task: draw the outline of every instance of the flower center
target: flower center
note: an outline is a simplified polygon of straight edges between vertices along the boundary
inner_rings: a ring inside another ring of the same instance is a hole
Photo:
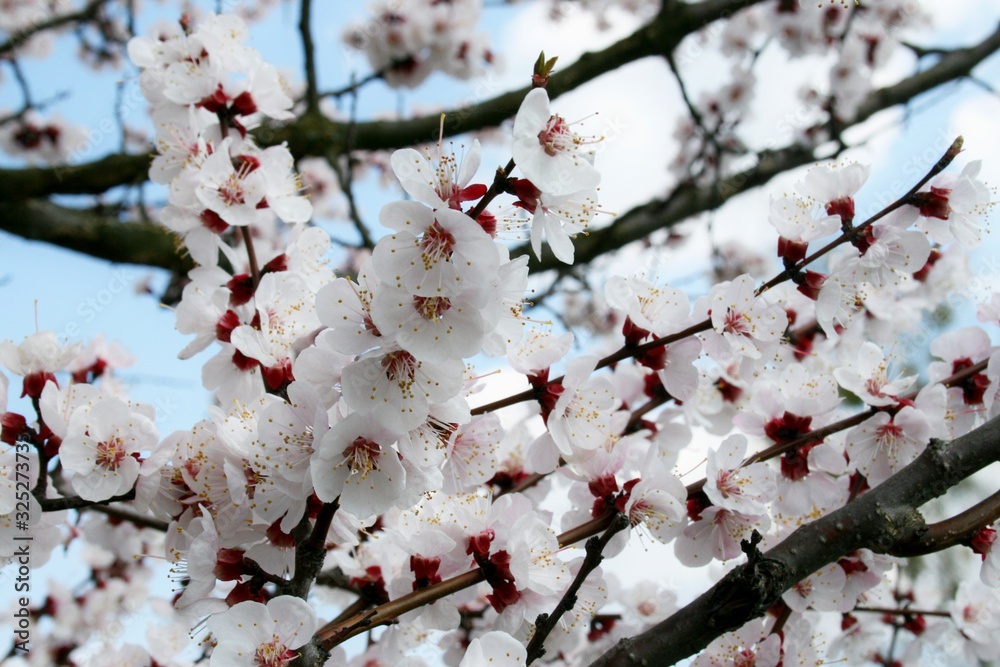
[[[124,445],[119,438],[112,438],[107,441],[99,442],[97,446],[97,463],[102,466],[115,472],[127,455]]]
[[[449,299],[445,297],[431,297],[413,296],[414,307],[423,318],[436,323],[441,320],[445,312],[451,308],[451,304]]]
[[[418,363],[415,357],[406,351],[400,351],[387,354],[382,362],[382,366],[385,370],[386,376],[390,381],[412,381],[417,367]]]
[[[903,438],[903,433],[902,428],[890,420],[888,423],[878,429],[878,439],[881,446],[890,452],[894,451],[896,447],[897,441]]]
[[[577,143],[575,135],[571,132],[568,125],[562,117],[553,114],[549,119],[544,129],[539,132],[538,139],[547,155],[554,156],[559,152],[568,152],[572,150],[576,147]]]
[[[245,194],[242,183],[238,174],[233,174],[226,179],[219,187],[219,195],[227,207],[235,205],[241,205],[246,203]]]
[[[749,316],[745,314],[732,309],[727,309],[727,312],[724,324],[724,331],[744,336],[750,336],[750,328],[749,326],[750,320]]]
[[[741,480],[733,474],[733,471],[724,470],[719,472],[717,478],[717,486],[724,499],[732,496],[738,496],[742,495],[741,487]]]
[[[887,384],[887,375],[884,368],[878,368],[870,378],[866,380],[865,387],[870,394],[875,397],[881,397],[885,396],[882,391],[883,387]]]
[[[381,448],[379,444],[360,436],[345,450],[346,458],[350,463],[352,474],[360,474],[363,480],[372,470],[378,470],[378,459],[381,452]]]
[[[270,643],[259,645],[254,656],[256,667],[287,667],[297,657],[297,653],[287,648],[284,644],[280,643],[277,639],[273,639]]]
[[[425,269],[428,270],[441,261],[446,261],[452,257],[456,243],[454,236],[442,227],[437,220],[425,230],[420,243]]]
[[[754,667],[756,663],[756,654],[751,648],[741,648],[734,657],[734,667]]]

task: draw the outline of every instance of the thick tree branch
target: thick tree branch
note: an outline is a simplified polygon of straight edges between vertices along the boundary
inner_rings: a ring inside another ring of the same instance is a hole
[[[126,155],[112,154],[94,161],[77,165],[63,165],[18,169],[0,169],[0,202],[13,202],[55,194],[99,194],[117,186],[140,183],[146,181],[152,155]]]
[[[898,545],[912,542],[927,529],[918,508],[982,468],[1000,459],[1000,417],[951,442],[933,440],[924,453],[908,466],[882,484],[838,510],[797,530],[782,542],[749,563],[738,567],[689,605],[641,635],[622,641],[594,663],[592,667],[630,666],[648,664],[671,665],[702,650],[716,637],[762,615],[788,589],[825,565],[857,549],[866,548],[879,553],[888,553]]]
[[[326,554],[326,541],[332,520],[339,506],[339,502],[329,503],[324,504],[317,517],[311,533],[306,532],[310,529],[308,516],[304,517],[301,525],[291,532],[296,539],[295,572],[294,578],[285,585],[282,592],[287,595],[292,595],[305,599],[314,582],[321,571]],[[299,534],[300,526],[303,530],[307,537]]]
[[[176,239],[164,228],[156,224],[135,222],[123,223],[117,215],[65,207],[41,200],[31,200],[0,205],[0,230],[31,240],[42,241],[112,262],[154,266],[185,273],[194,265],[189,258],[178,255]]]

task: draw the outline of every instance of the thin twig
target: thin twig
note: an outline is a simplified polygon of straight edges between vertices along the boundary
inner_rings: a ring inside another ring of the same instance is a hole
[[[527,654],[526,665],[545,655],[544,641],[555,628],[562,616],[575,606],[578,592],[587,578],[603,561],[603,550],[614,536],[629,526],[629,520],[626,514],[616,513],[611,524],[600,537],[591,537],[586,544],[586,555],[575,578],[560,600],[551,614],[540,614],[535,621],[535,632],[527,646]]]
[[[867,607],[856,607],[849,612],[851,613],[860,612],[899,615],[914,615],[942,617],[951,617],[951,613],[946,611],[924,610],[920,610],[905,608]]]
[[[493,200],[503,191],[510,174],[516,166],[512,158],[503,169],[498,168],[492,184],[483,197],[472,210],[468,214],[472,219],[477,220],[479,216]]]
[[[251,275],[253,291],[255,291],[260,281],[261,276],[251,234],[247,227],[238,227],[239,234],[246,248],[248,257],[248,261]]]
[[[891,551],[891,555],[910,558],[940,551],[961,544],[967,544],[979,531],[1000,519],[1000,490],[965,511],[953,517],[928,526],[926,531],[910,543],[904,543]]]
[[[320,640],[324,648],[328,649],[374,627],[388,623],[403,614],[426,605],[477,584],[485,580],[482,570],[477,568],[430,586],[415,591],[366,611],[362,611],[349,618],[325,624],[314,636]],[[557,536],[560,546],[564,547],[600,533],[610,525],[614,515],[608,514],[602,517],[589,521]]]
[[[836,247],[849,241],[862,233],[875,222],[904,205],[908,199],[932,178],[948,166],[961,149],[963,139],[959,136],[945,153],[919,181],[905,194],[856,227],[843,233],[825,246],[791,267],[784,270],[756,289],[757,296],[791,278],[794,273],[798,272]],[[712,319],[706,319],[679,332],[635,346],[624,346],[616,352],[601,359],[596,365],[595,370],[603,368],[622,360],[640,356],[646,352],[667,345],[712,328]],[[537,389],[530,389],[472,409],[472,415],[479,415],[531,399],[536,396]],[[565,377],[561,376],[549,381],[549,386],[560,383]]]
[[[352,92],[350,116],[344,148],[340,155],[329,151],[326,156],[327,161],[338,177],[338,182],[348,202],[349,214],[359,234],[363,246],[373,250],[375,243],[360,216],[353,191],[353,175],[352,154],[356,137],[358,96],[356,90]],[[341,165],[340,160],[342,154],[346,164]]]
[[[351,83],[341,88],[329,91],[318,93],[320,99],[329,97],[338,98],[348,94],[355,93],[367,84],[380,79],[384,76],[384,71],[380,70],[369,74],[359,80],[355,81],[353,75]]]

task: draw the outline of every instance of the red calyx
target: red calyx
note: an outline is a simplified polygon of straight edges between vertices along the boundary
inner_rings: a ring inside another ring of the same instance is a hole
[[[828,203],[826,206],[826,211],[828,215],[840,215],[843,226],[848,226],[852,223],[855,216],[855,204],[852,197],[844,197]]]
[[[485,184],[472,184],[464,188],[453,191],[449,199],[449,207],[456,210],[461,210],[461,204],[468,201],[472,201],[480,199],[487,193],[488,189]]]
[[[722,378],[719,378],[714,384],[726,402],[736,402],[743,395],[743,389],[729,382]]]
[[[242,371],[247,372],[251,371],[259,366],[259,362],[255,359],[250,358],[242,354],[239,350],[235,350],[232,357],[232,361],[235,366]]]
[[[565,390],[562,384],[547,384],[541,389],[536,391],[536,398],[540,404],[543,421],[547,423],[547,419],[554,407]]]
[[[510,490],[529,475],[522,468],[518,467],[504,470],[499,470],[487,483],[489,486],[506,491]]]
[[[969,545],[975,553],[979,554],[984,561],[986,557],[990,552],[993,544],[997,538],[997,532],[994,528],[984,527],[970,540]]]
[[[222,548],[217,552],[217,561],[214,571],[215,577],[221,581],[236,581],[240,580],[244,573],[244,567],[245,563],[244,552],[236,549]]]
[[[618,619],[609,615],[598,615],[591,619],[590,628],[586,637],[589,642],[596,642],[612,631]]]
[[[268,527],[265,535],[275,547],[288,549],[294,547],[296,543],[295,539],[291,534],[283,532],[280,526],[282,519],[278,519]]]
[[[486,529],[478,535],[469,537],[469,544],[466,553],[473,556],[477,561],[481,558],[486,558],[489,554],[491,544],[495,536],[495,532],[491,529]]]
[[[663,370],[667,364],[668,354],[667,346],[663,345],[647,350],[635,358],[641,365],[654,371]]]
[[[627,505],[630,500],[631,491],[641,480],[641,478],[635,478],[624,483],[622,492],[615,498],[614,506],[617,511],[624,513]]]
[[[495,215],[487,210],[485,210],[480,213],[476,219],[476,221],[483,230],[492,238],[496,238],[497,232],[497,221]]]
[[[261,270],[261,275],[278,272],[286,271],[288,267],[288,257],[283,253],[278,255],[264,265],[264,266]]]
[[[410,569],[414,574],[413,591],[419,590],[441,582],[443,580],[438,573],[438,569],[440,565],[440,557],[428,558],[418,555],[411,555],[410,560]]]
[[[959,385],[963,391],[963,400],[968,405],[982,405],[984,394],[990,383],[989,378],[980,372],[962,380]],[[954,360],[952,374],[955,374],[974,365],[974,363],[971,358],[965,357],[963,358]]]
[[[787,452],[781,457],[780,464],[782,476],[787,479],[794,481],[798,481],[807,476],[809,472],[808,461],[807,457],[810,446],[806,446],[793,449]]]
[[[385,582],[382,576],[381,569],[378,565],[366,567],[365,576],[351,578],[349,585],[353,588],[358,589],[363,597],[374,604],[383,604],[389,600],[385,587]]]
[[[203,225],[204,226],[215,234],[220,234],[224,232],[229,228],[229,224],[224,221],[219,214],[211,210],[207,209],[201,213],[199,217]]]
[[[819,332],[818,327],[808,327],[808,328],[792,331],[789,336],[789,341],[795,352],[796,359],[800,361],[810,354],[814,347],[815,339]]]
[[[764,429],[766,435],[777,443],[781,443],[788,442],[810,432],[811,417],[800,417],[792,413],[785,411],[781,417],[772,419],[765,424]]]
[[[268,388],[272,390],[279,390],[294,381],[292,369],[292,363],[290,359],[286,358],[272,367],[261,367],[264,380]]]
[[[921,282],[925,282],[929,274],[939,259],[944,255],[936,248],[931,249],[931,250],[925,265],[919,270],[913,274],[914,279]]]
[[[932,186],[929,192],[919,192],[912,195],[906,202],[907,203],[918,208],[921,216],[926,217],[931,217],[946,220],[948,219],[951,211],[949,200],[951,189],[943,188],[937,188]]]
[[[927,622],[924,616],[918,614],[913,616],[908,615],[904,617],[904,621],[902,626],[917,636],[919,636],[923,634],[927,627]]]
[[[817,299],[819,293],[828,277],[824,274],[808,270],[797,277],[793,275],[793,279],[797,286],[797,290],[805,296],[813,300]]]
[[[244,91],[233,100],[232,108],[234,112],[240,115],[249,115],[254,113],[258,110],[250,92]]]
[[[241,582],[236,585],[226,598],[226,603],[231,607],[241,602],[248,601],[258,602],[263,604],[267,602],[267,595],[263,588],[251,580],[247,582]]]
[[[515,584],[510,581],[502,581],[493,585],[493,593],[486,596],[491,605],[497,613],[501,613],[506,607],[516,603],[520,599],[521,594],[517,589]]]
[[[23,381],[23,388],[21,397],[40,398],[42,392],[47,382],[50,380],[58,385],[57,381],[53,373],[38,371],[24,376]]]
[[[514,205],[524,209],[533,214],[536,210],[540,200],[541,192],[533,183],[526,179],[512,179],[514,194],[518,200]]]
[[[627,347],[637,347],[644,339],[650,335],[650,331],[638,326],[627,315],[622,327],[622,331]]]
[[[867,252],[868,248],[875,242],[875,239],[872,227],[870,226],[865,228],[863,234],[852,238],[851,242],[859,251],[863,255]]]
[[[197,105],[207,110],[212,113],[219,114],[227,111],[228,97],[224,91],[221,82],[210,95],[202,99]]]
[[[239,306],[248,303],[253,296],[254,290],[252,277],[246,273],[236,275],[225,284],[230,291],[229,305],[233,307]]]
[[[0,431],[0,441],[12,446],[16,444],[17,439],[23,434],[27,433],[27,422],[25,417],[19,414],[11,412],[7,412],[0,417],[0,427],[2,427],[2,431]]]
[[[216,325],[216,336],[218,341],[225,342],[231,342],[231,335],[233,330],[237,327],[241,325],[240,319],[236,312],[230,309],[225,312],[219,319]]]
[[[75,383],[91,383],[104,374],[108,364],[105,360],[98,358],[95,362],[86,368],[76,371],[72,373],[72,378]]]
[[[801,261],[806,255],[808,244],[807,242],[799,242],[790,240],[780,236],[778,240],[777,256],[783,259],[786,266]]]
[[[689,496],[686,503],[688,517],[693,521],[699,521],[702,519],[701,514],[704,510],[711,506],[711,502],[703,491],[698,492]]]

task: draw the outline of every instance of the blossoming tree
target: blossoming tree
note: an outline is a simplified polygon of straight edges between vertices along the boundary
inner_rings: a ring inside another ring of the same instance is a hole
[[[214,349],[201,374],[215,402],[178,432],[159,434],[153,407],[130,399],[112,379],[124,356],[104,343],[84,347],[48,331],[1,343],[0,557],[13,568],[43,565],[58,548],[88,541],[90,579],[72,590],[54,579],[45,598],[18,597],[9,664],[166,665],[595,665],[670,664],[694,656],[694,665],[818,665],[844,656],[855,664],[912,664],[943,646],[959,663],[1000,658],[1000,547],[994,548],[1000,500],[996,484],[933,517],[925,506],[1000,458],[1000,354],[989,339],[1000,322],[1000,297],[983,295],[978,325],[944,331],[930,344],[927,367],[907,370],[892,341],[945,303],[963,277],[965,254],[982,240],[993,193],[978,176],[990,150],[955,139],[907,183],[905,192],[864,216],[868,165],[830,160],[852,148],[851,131],[876,114],[966,76],[1000,47],[1000,33],[950,51],[909,41],[921,8],[903,0],[813,6],[792,0],[673,0],[621,3],[640,17],[634,33],[569,65],[541,55],[519,89],[439,114],[378,121],[339,116],[325,101],[359,96],[366,86],[417,87],[435,71],[465,80],[484,74],[498,59],[479,30],[482,6],[474,0],[378,0],[343,39],[366,56],[371,74],[335,92],[319,88],[310,0],[298,4],[305,76],[285,77],[253,48],[245,19],[266,16],[266,6],[183,16],[151,33],[136,34],[133,2],[104,1],[4,4],[0,54],[24,95],[24,106],[0,120],[3,148],[22,165],[0,170],[0,228],[104,258],[167,268],[178,331],[192,337],[180,358]],[[560,115],[558,96],[642,57],[666,61],[687,111],[678,119],[671,191],[664,198],[609,216],[601,207],[601,135]],[[80,162],[72,152],[85,132],[43,112],[19,66],[56,39],[76,39],[96,65],[130,59],[149,105],[153,147]],[[756,272],[732,256],[704,289],[685,291],[648,272],[614,265],[614,253],[644,240],[646,252],[684,252],[684,240],[657,233],[804,165],[791,192],[771,193],[770,205],[744,214],[768,223],[778,261]],[[805,87],[802,102],[811,118],[786,145],[757,146],[746,125],[765,52],[791,60],[821,56],[830,84]],[[637,587],[618,584],[613,566],[642,540],[669,545],[674,572],[713,565],[705,593],[681,605],[664,570]],[[149,636],[107,642],[100,629],[145,601],[147,580],[166,571],[176,584]],[[971,552],[978,566],[956,578],[954,596],[928,594],[906,563],[944,550]],[[676,53],[699,38],[717,46],[733,68],[698,99],[690,94]],[[96,195],[149,180],[159,188],[149,221],[127,220],[137,211],[67,203],[60,195]],[[374,224],[355,203],[352,180],[374,169],[393,179]],[[898,53],[936,60],[895,82],[877,85]],[[314,220],[333,216],[352,223],[358,242],[346,252]],[[555,13],[580,5],[602,22],[611,8],[591,1],[553,4]],[[581,300],[602,317],[586,331],[572,325]],[[568,315],[566,328],[535,316],[541,304]],[[566,280],[601,288],[573,301]],[[500,164],[484,164],[484,144],[505,155]],[[471,133],[457,154],[443,138]]]

